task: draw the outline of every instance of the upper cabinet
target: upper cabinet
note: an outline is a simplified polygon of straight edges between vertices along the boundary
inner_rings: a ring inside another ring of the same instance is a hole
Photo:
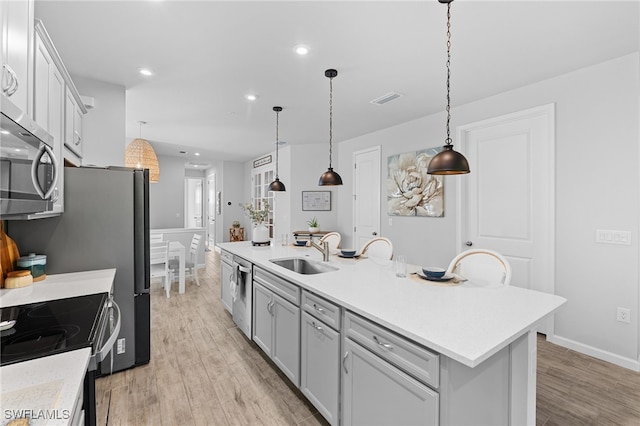
[[[33,119],[53,137],[54,143],[53,152],[61,167],[63,162],[63,145],[65,125],[65,102],[66,84],[63,74],[66,72],[58,54],[46,30],[41,21],[37,20],[35,26],[34,62],[33,97]],[[53,213],[62,213],[64,206],[64,196],[63,185],[64,173],[58,173],[58,181],[53,195],[54,203]]]
[[[2,93],[11,98],[14,104],[24,112],[30,114],[32,113],[30,99],[30,82],[32,78],[33,37],[34,31],[33,21],[34,17],[34,1],[22,1],[0,0],[0,15],[1,33],[0,38],[1,50],[0,57],[2,62],[1,77],[1,85]]]
[[[77,160],[72,162],[79,165],[83,156],[82,122],[84,114],[88,111],[82,102],[78,93],[74,86],[68,85],[66,89],[65,102],[65,129],[64,144],[65,148],[73,154]]]

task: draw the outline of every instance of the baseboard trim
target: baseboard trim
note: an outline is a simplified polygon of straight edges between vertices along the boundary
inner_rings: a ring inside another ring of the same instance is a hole
[[[558,345],[611,363],[640,373],[640,358],[636,360],[628,358],[581,343],[556,335],[547,336],[547,340]]]

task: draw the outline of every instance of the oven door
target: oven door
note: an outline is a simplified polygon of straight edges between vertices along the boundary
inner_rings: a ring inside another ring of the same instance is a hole
[[[85,425],[92,426],[96,426],[96,408],[95,381],[97,370],[99,365],[106,357],[112,349],[119,334],[121,326],[121,316],[120,309],[115,301],[110,297],[100,318],[91,358],[90,358],[88,370],[85,376],[84,387],[83,402]]]

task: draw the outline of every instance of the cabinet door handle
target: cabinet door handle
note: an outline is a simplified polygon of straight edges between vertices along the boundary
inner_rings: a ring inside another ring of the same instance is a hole
[[[346,374],[349,374],[346,364],[346,363],[349,353],[350,352],[346,351],[343,357],[342,364],[343,362],[343,367]]]
[[[74,145],[79,145],[81,141],[81,138],[79,132],[74,130],[74,133],[76,137],[76,139],[74,143],[76,144]]]
[[[9,65],[3,63],[3,67],[7,70],[9,77],[7,86],[3,90],[8,98],[11,96],[18,90],[19,84],[18,80],[17,75]]]
[[[388,350],[392,350],[393,348],[393,346],[387,343],[381,342],[374,334],[373,339],[379,346],[381,346]]]
[[[273,315],[273,309],[274,303],[275,302],[272,301],[268,302],[267,307],[268,312]]]
[[[312,325],[315,329],[319,331],[323,331],[323,327],[316,325],[315,321],[312,321]]]
[[[321,307],[317,306],[314,302],[313,306],[316,311],[323,314],[325,313],[325,310]]]

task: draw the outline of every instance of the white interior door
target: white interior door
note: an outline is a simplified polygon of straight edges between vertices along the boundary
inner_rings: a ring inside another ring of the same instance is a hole
[[[365,150],[354,152],[354,190],[353,201],[354,229],[353,248],[357,250],[363,246],[370,239],[380,234],[380,171],[381,167],[380,160],[380,146]]]
[[[511,285],[550,293],[554,292],[554,150],[555,143],[554,104],[543,106],[459,127],[458,138],[470,164],[471,174],[460,178],[461,209],[459,249],[474,248],[488,248],[503,254],[509,261],[513,270]]]
[[[207,244],[209,248],[213,248],[215,245],[215,233],[216,201],[216,177],[215,173],[213,173],[208,175],[207,180]]]

